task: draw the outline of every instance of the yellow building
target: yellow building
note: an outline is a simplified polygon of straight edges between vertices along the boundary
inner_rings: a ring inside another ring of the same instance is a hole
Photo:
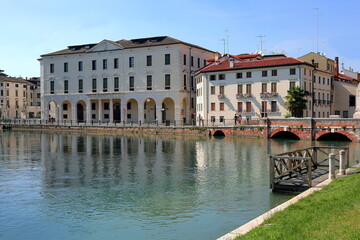
[[[39,82],[36,78],[30,79],[16,78],[4,76],[0,76],[0,115],[1,119],[24,119],[31,118],[40,117],[41,109],[40,104],[41,100]]]

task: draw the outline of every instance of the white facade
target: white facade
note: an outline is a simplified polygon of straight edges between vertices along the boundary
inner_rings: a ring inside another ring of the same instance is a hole
[[[233,64],[230,55],[230,61],[223,58],[202,70],[196,75],[197,83],[197,118],[203,120],[207,123],[222,124],[224,118],[226,121],[233,120],[235,116],[239,120],[259,118],[263,117],[274,118],[284,118],[288,111],[284,104],[286,100],[285,97],[290,87],[299,86],[306,92],[307,108],[303,111],[303,117],[329,117],[330,113],[331,97],[331,76],[327,73],[319,71],[315,71],[313,66],[302,61],[291,58],[281,57],[274,59],[254,59],[245,61],[241,59],[236,59],[236,55]]]
[[[80,121],[155,122],[176,121],[190,123],[195,109],[195,83],[193,79],[194,71],[205,65],[206,59],[212,56],[213,52],[191,44],[185,43],[169,37],[157,37],[148,39],[124,40],[116,42],[105,40],[97,44],[73,46],[68,49],[42,56],[41,63],[42,98],[43,114],[43,119]],[[97,69],[92,69],[94,64]]]

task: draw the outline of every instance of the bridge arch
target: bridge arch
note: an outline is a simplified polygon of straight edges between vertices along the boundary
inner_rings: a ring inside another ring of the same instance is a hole
[[[300,140],[301,138],[295,133],[290,130],[289,131],[285,131],[282,129],[276,129],[271,133],[270,138],[283,139],[287,139]]]
[[[226,136],[224,132],[221,130],[216,130],[215,132],[214,130],[213,136],[224,137]]]
[[[339,130],[340,131],[331,132],[324,130],[323,131],[317,132],[315,138],[315,140],[320,141],[325,140],[329,140],[329,141],[333,140],[340,141],[354,141],[356,140],[354,136],[353,136],[349,133],[345,131]]]

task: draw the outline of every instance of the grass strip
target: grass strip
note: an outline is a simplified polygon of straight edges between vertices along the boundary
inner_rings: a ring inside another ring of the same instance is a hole
[[[345,239],[349,240],[354,239],[360,239],[360,174],[356,174],[346,177],[337,179],[320,191],[318,191],[290,206],[283,211],[275,214],[261,225],[248,233],[235,239],[264,239],[268,240],[273,239],[277,240],[282,239]]]

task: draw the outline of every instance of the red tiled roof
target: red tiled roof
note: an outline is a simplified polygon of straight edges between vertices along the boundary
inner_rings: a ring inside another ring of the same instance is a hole
[[[353,81],[359,81],[356,79],[351,77],[344,74],[339,73],[334,75],[337,75],[337,77],[344,80]]]
[[[268,59],[249,61],[239,62],[234,62],[234,67],[230,67],[229,61],[224,61],[217,64],[215,63],[209,65],[204,67],[204,68],[199,70],[198,73],[201,72],[221,71],[228,70],[239,69],[256,68],[265,67],[276,66],[291,65],[306,64],[305,62],[294,58],[288,57],[284,57],[280,58]]]
[[[251,58],[255,58],[261,56],[260,54],[239,54],[241,55],[237,55],[237,57],[242,59]]]

